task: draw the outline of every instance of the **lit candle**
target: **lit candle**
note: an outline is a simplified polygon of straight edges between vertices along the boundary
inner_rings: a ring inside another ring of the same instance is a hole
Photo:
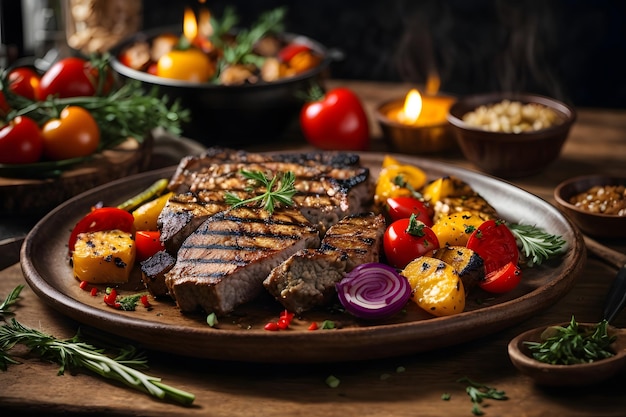
[[[198,27],[194,12],[190,7],[186,7],[184,12],[183,29],[183,34],[190,44],[193,43],[197,36],[198,32]]]
[[[431,96],[422,96],[416,89],[412,89],[406,96],[403,107],[391,109],[388,115],[390,119],[406,125],[421,127],[438,125],[446,123],[448,111],[454,100],[452,97],[440,96],[435,95]]]

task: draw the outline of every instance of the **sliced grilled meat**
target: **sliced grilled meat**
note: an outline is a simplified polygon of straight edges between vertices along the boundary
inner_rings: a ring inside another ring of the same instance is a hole
[[[169,295],[169,291],[165,283],[165,274],[175,265],[176,259],[164,250],[163,249],[141,263],[142,280],[147,290],[155,297],[164,297]]]
[[[212,149],[206,155],[186,158],[180,164],[170,183],[170,188],[177,193],[166,205],[159,218],[159,225],[163,242],[170,253],[175,253],[184,239],[207,218],[224,208],[223,198],[226,191],[239,193],[243,198],[248,192],[248,182],[239,174],[240,170],[260,171],[271,177],[280,172],[292,171],[296,177],[294,202],[311,223],[318,226],[322,234],[330,226],[345,216],[362,212],[371,201],[373,190],[368,168],[358,166],[358,154],[340,154],[318,153],[271,155],[248,153],[241,151]]]
[[[333,226],[329,228],[319,249],[301,250],[273,270],[263,283],[266,289],[288,310],[299,313],[327,304],[336,293],[335,286],[346,274],[359,264],[379,261],[383,235],[386,225],[383,216],[368,213],[346,217]]]
[[[184,241],[178,253],[176,264],[165,276],[165,283],[182,312],[191,312],[201,309],[208,313],[213,312],[220,315],[231,313],[234,308],[255,298],[263,291],[263,281],[272,269],[299,250],[318,246],[320,242],[318,231],[297,209],[291,208],[278,209],[271,214],[261,209],[243,207],[220,212],[210,217]]]

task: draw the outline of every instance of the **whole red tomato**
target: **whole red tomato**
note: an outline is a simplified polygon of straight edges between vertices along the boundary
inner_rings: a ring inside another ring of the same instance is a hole
[[[40,130],[37,124],[33,120],[26,116],[18,116],[12,120],[0,130],[0,163],[7,164],[22,164],[38,162],[41,158],[43,150],[43,142]]]
[[[432,227],[433,223],[432,216],[432,211],[429,206],[417,198],[408,196],[389,197],[386,202],[386,208],[390,218],[394,221],[404,218],[408,218],[413,214],[428,227]]]
[[[2,91],[0,89],[0,118],[4,118],[9,112],[10,111],[10,107],[6,101],[6,99]]]
[[[100,133],[99,128],[95,120],[87,110],[78,106],[70,106],[63,109],[58,119],[51,119],[45,123],[41,130],[42,132],[44,147],[44,155],[47,159],[58,160],[87,156],[93,153],[97,150],[100,140]]]
[[[358,97],[350,90],[346,88],[337,88],[328,92],[319,99],[305,104],[300,112],[300,125],[304,136],[310,144],[321,149],[333,150],[354,150],[361,151],[369,149],[370,137],[368,118]]]
[[[39,89],[39,99],[44,99],[51,95],[63,98],[81,96],[93,96],[101,93],[105,94],[110,90],[112,83],[112,75],[109,71],[104,76],[105,78],[102,83],[103,91],[98,91],[101,75],[98,69],[92,65],[90,61],[76,57],[70,57],[61,60],[53,64],[41,77]]]
[[[415,214],[410,217],[395,221],[386,229],[383,240],[383,247],[387,262],[392,266],[399,269],[404,268],[408,263],[421,256],[427,255],[430,252],[440,247],[438,239],[432,229],[416,219]]]
[[[40,80],[39,74],[33,69],[26,67],[19,67],[10,71],[8,75],[9,89],[16,94],[34,101],[37,100]]]

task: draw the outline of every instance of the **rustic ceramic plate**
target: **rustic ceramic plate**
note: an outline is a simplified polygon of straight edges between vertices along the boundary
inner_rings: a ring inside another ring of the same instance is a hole
[[[21,251],[21,263],[27,282],[40,297],[58,311],[84,324],[133,340],[144,347],[183,355],[213,359],[261,362],[321,362],[371,359],[416,353],[461,343],[493,333],[521,321],[550,306],[569,291],[582,267],[585,256],[584,244],[578,231],[558,210],[543,200],[503,181],[481,174],[425,159],[396,155],[400,161],[419,165],[433,178],[445,175],[454,175],[465,180],[497,208],[502,217],[510,221],[534,224],[552,233],[563,236],[569,245],[563,257],[551,263],[525,270],[523,282],[514,292],[495,297],[476,290],[468,295],[465,312],[454,316],[435,318],[409,303],[406,312],[386,321],[374,322],[358,321],[345,314],[322,311],[308,313],[293,321],[290,330],[274,332],[262,329],[268,321],[276,321],[282,309],[278,303],[267,297],[241,307],[229,317],[221,318],[216,328],[206,324],[206,315],[182,315],[171,300],[154,301],[151,310],[140,306],[136,311],[124,312],[105,307],[101,295],[94,297],[79,288],[67,259],[67,241],[73,225],[99,200],[114,205],[144,189],[157,179],[171,176],[173,168],[141,174],[104,185],[75,197],[55,209],[38,223],[27,237]],[[362,162],[377,175],[383,158],[382,154],[362,154]],[[130,284],[120,290],[123,295],[143,291],[138,271]],[[337,328],[330,330],[307,331],[312,320],[319,324],[324,320],[332,320]]]

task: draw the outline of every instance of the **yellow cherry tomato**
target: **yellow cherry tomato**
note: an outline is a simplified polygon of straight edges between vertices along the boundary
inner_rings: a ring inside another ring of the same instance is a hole
[[[156,75],[160,77],[192,82],[207,82],[215,73],[215,67],[205,53],[195,49],[189,49],[185,50],[172,50],[160,57],[157,63]]]
[[[425,172],[419,168],[412,165],[404,164],[393,164],[388,159],[387,165],[383,164],[383,167],[378,177],[375,193],[375,200],[377,203],[384,204],[388,198],[403,196],[410,196],[413,192],[418,190],[427,183],[427,176]]]
[[[98,148],[100,141],[100,130],[98,124],[88,110],[78,106],[68,106],[61,111],[59,118],[55,119],[51,119],[43,125],[42,130],[44,156],[48,159],[53,160],[60,160],[88,156],[95,152]]]

